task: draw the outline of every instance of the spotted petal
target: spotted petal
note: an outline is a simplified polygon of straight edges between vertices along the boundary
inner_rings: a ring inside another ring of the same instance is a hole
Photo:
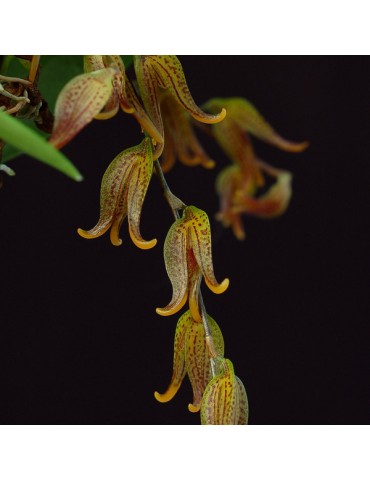
[[[80,75],[68,82],[59,95],[56,103],[54,127],[49,142],[57,148],[61,148],[82,130],[103,108],[112,94],[113,88],[112,82],[116,71],[112,68],[104,68],[104,69]]]
[[[109,229],[113,222],[115,222],[115,233],[111,239],[113,244],[117,246],[121,244],[122,240],[118,238],[118,230],[126,214],[126,209],[127,201],[126,201],[128,182],[136,157],[138,147],[134,147],[125,150],[116,156],[107,169],[102,180],[100,194],[100,217],[98,222],[95,227],[87,231],[82,229],[78,229],[78,233],[83,237],[89,239],[98,237],[102,235]],[[120,220],[117,222],[117,216]]]
[[[219,294],[223,293],[229,286],[229,279],[224,279],[221,284],[218,283],[215,277],[213,268],[212,255],[211,233],[209,220],[207,214],[203,211],[193,206],[185,207],[183,215],[189,227],[189,238],[196,261],[204,277],[206,283],[212,292]]]
[[[141,145],[142,147],[137,154],[134,166],[132,172],[129,184],[127,197],[128,217],[129,230],[130,236],[133,242],[138,248],[145,249],[149,249],[155,246],[158,240],[154,239],[147,241],[143,239],[140,232],[140,218],[143,204],[153,171],[153,161],[151,140],[146,136]]]
[[[154,395],[157,400],[162,403],[170,401],[177,392],[186,374],[185,359],[185,345],[188,329],[193,321],[189,310],[182,315],[178,321],[176,328],[174,346],[173,373],[170,384],[166,391],[162,394],[155,392]]]
[[[175,221],[169,230],[164,243],[164,257],[166,269],[171,283],[173,292],[171,302],[165,307],[156,309],[157,313],[164,316],[172,315],[180,310],[186,302],[188,297],[188,277],[187,254],[187,226],[183,219],[180,219]]]
[[[202,111],[195,103],[188,88],[181,64],[177,57],[173,55],[158,55],[148,56],[135,56],[134,65],[141,95],[145,106],[151,118],[160,132],[163,132],[163,126],[160,111],[158,95],[158,87],[168,89],[175,99],[197,120],[204,123],[217,123],[225,118],[226,112],[224,108],[219,114],[208,114]]]
[[[205,389],[201,405],[201,423],[205,425],[244,425],[248,423],[248,402],[245,389],[240,379],[235,376],[233,366],[231,360],[223,359],[221,365],[222,373],[213,378]]]
[[[185,358],[186,370],[193,389],[193,402],[188,407],[191,412],[195,412],[199,411],[203,393],[212,376],[209,352],[206,341],[205,331],[203,324],[193,320],[189,325],[187,332],[185,346]],[[207,315],[208,322],[213,339],[216,353],[222,357],[224,354],[224,343],[221,331],[214,319]]]

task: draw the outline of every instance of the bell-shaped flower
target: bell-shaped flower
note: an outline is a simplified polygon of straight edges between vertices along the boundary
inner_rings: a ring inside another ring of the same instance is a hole
[[[214,168],[215,162],[206,153],[199,142],[194,132],[191,115],[175,99],[168,90],[161,90],[159,95],[160,101],[160,107],[163,121],[165,136],[165,140],[163,152],[161,159],[162,170],[166,172],[171,169],[177,157],[185,166],[195,166],[200,165],[207,169]]]
[[[207,386],[202,397],[201,408],[201,425],[246,425],[248,422],[248,415],[249,411],[247,395],[243,384],[239,378],[234,374],[234,370],[232,362],[226,358],[219,361],[219,369],[222,371],[212,379]]]
[[[193,402],[187,406],[191,412],[195,412],[199,411],[203,393],[205,389],[212,377],[211,364],[204,327],[202,323],[194,320],[189,310],[182,315],[178,321],[175,334],[174,347],[173,372],[170,384],[166,391],[162,394],[155,392],[155,398],[160,402],[168,402],[175,396],[186,374],[188,375],[193,391]],[[221,358],[224,354],[224,343],[221,331],[214,319],[207,315],[209,328],[213,339],[215,351]]]
[[[189,112],[192,117],[201,122],[211,124],[219,122],[225,117],[226,113],[225,109],[221,108],[219,112],[212,114],[206,113],[197,106],[189,90],[181,64],[177,57],[173,55],[145,55],[143,56],[134,56],[134,66],[140,93],[145,109],[151,120],[160,133],[164,138],[164,130],[159,99],[159,89],[166,89],[181,107]],[[162,153],[163,143],[155,157],[156,159]]]
[[[119,237],[119,231],[123,221],[127,216],[130,236],[134,244],[141,249],[148,249],[154,247],[158,240],[154,239],[147,241],[143,239],[140,232],[140,220],[142,207],[153,171],[152,144],[149,137],[145,137],[139,145],[125,150],[119,154],[111,163],[103,176],[100,194],[100,217],[96,226],[89,230],[78,229],[78,233],[83,237],[89,239],[101,236],[110,228],[110,237],[112,244],[118,246],[123,242]]]
[[[211,245],[211,233],[209,220],[207,214],[194,206],[189,206],[183,209],[182,217],[174,222],[166,237],[164,245],[164,257],[167,273],[172,285],[173,292],[171,302],[165,307],[156,309],[157,313],[164,316],[175,314],[183,307],[189,297],[189,307],[193,317],[197,321],[201,321],[199,298],[199,291],[202,277],[204,277],[206,284],[211,291],[217,294],[222,294],[228,287],[229,281],[226,277],[220,285],[216,280],[213,269]]]
[[[106,119],[111,118],[118,111],[118,103],[127,113],[133,113],[133,108],[127,103],[125,89],[125,74],[123,62],[119,56],[86,56],[84,60],[85,73],[75,77],[67,83],[58,96],[55,108],[55,117],[53,129],[49,142],[57,148],[61,148],[80,132],[83,128],[95,118]]]

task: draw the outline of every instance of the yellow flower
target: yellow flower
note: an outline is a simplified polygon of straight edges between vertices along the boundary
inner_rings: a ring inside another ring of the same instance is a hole
[[[205,390],[202,398],[201,407],[201,424],[206,425],[246,425],[248,422],[248,415],[249,411],[247,395],[243,383],[234,373],[233,363],[227,359],[222,359],[218,362],[221,373],[217,375],[210,381]]]
[[[220,199],[220,210],[216,218],[222,221],[225,227],[231,226],[237,239],[243,239],[245,234],[240,215],[244,213],[264,218],[272,218],[282,214],[288,207],[292,192],[291,187],[292,176],[290,172],[274,168],[257,158],[252,145],[249,133],[266,142],[282,150],[295,153],[301,152],[308,147],[308,142],[302,142],[298,143],[289,141],[280,136],[266,121],[250,102],[241,98],[232,98],[228,99],[213,99],[206,103],[205,107],[211,111],[216,111],[222,103],[227,108],[228,114],[223,122],[212,126],[212,134],[228,156],[235,164],[225,168],[218,177],[216,184],[216,189]],[[266,185],[266,176],[275,179],[275,183],[262,194],[260,189]]]
[[[191,383],[193,391],[193,402],[187,406],[191,412],[195,412],[199,411],[203,393],[212,376],[210,360],[203,324],[194,320],[189,310],[182,315],[178,321],[175,334],[173,366],[173,373],[170,384],[166,391],[162,394],[155,392],[155,398],[160,402],[168,402],[174,397],[180,387],[185,375],[187,374]],[[213,338],[215,350],[219,356],[224,356],[224,343],[221,331],[214,319],[207,315],[210,329]]]
[[[201,321],[199,302],[199,290],[203,275],[205,281],[210,290],[217,294],[221,294],[228,288],[229,280],[225,278],[220,285],[215,278],[213,268],[211,246],[211,236],[209,220],[205,212],[193,206],[184,208],[182,218],[174,222],[167,235],[164,246],[164,257],[166,269],[173,288],[172,299],[166,307],[155,309],[159,315],[167,316],[176,313],[184,306],[188,298],[190,311],[195,321]]]
[[[160,107],[164,126],[165,138],[165,142],[161,162],[162,169],[165,173],[172,167],[177,157],[185,166],[195,166],[200,165],[207,169],[214,168],[215,162],[206,153],[200,144],[194,132],[192,124],[192,117],[175,99],[168,90],[161,90],[159,95],[160,101]]]
[[[142,56],[135,56],[134,61],[134,66],[141,97],[146,111],[149,117],[160,134],[164,137],[164,129],[159,98],[160,93],[160,89],[166,89],[178,104],[184,109],[189,112],[192,117],[201,122],[211,124],[219,122],[225,117],[226,113],[225,109],[221,108],[219,113],[211,114],[206,113],[197,106],[189,90],[181,64],[177,57],[173,55],[146,55]],[[161,154],[163,149],[163,142],[155,153],[154,158],[158,158]]]
[[[100,217],[96,226],[87,231],[78,228],[78,232],[82,237],[90,239],[101,236],[111,227],[110,236],[112,244],[118,246],[123,242],[119,237],[119,231],[122,223],[126,216],[128,217],[129,233],[134,244],[141,249],[148,249],[154,247],[157,242],[156,238],[145,242],[140,233],[140,220],[142,207],[153,170],[152,146],[150,138],[146,137],[138,146],[129,148],[120,153],[111,163],[103,176],[100,195]]]

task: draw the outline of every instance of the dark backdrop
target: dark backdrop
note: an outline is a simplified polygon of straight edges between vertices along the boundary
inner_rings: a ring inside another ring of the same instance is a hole
[[[207,138],[201,137],[210,155],[218,161],[214,172],[177,166],[167,176],[173,191],[187,203],[206,209],[212,221],[214,264],[217,279],[231,278],[229,290],[219,297],[203,288],[207,310],[220,324],[226,342],[226,356],[233,361],[237,375],[243,379],[250,400],[250,424],[360,424],[369,422],[368,287],[369,168],[368,131],[369,98],[368,57],[229,57],[180,57],[194,99],[200,104],[213,96],[243,96],[252,101],[275,128],[289,140],[310,140],[311,147],[301,155],[288,154],[256,141],[254,145],[260,157],[275,166],[291,170],[294,174],[292,203],[284,216],[270,221],[244,218],[247,238],[241,243],[212,219],[219,206],[214,189],[215,174],[228,162],[220,149]],[[0,194],[0,263],[1,267],[0,331],[0,423],[50,424],[199,424],[199,416],[186,411],[192,393],[187,379],[172,402],[160,405],[153,397],[154,390],[165,391],[172,373],[173,337],[178,315],[166,318],[156,315],[154,307],[166,305],[172,292],[163,264],[162,244],[172,219],[154,177],[143,209],[142,230],[144,238],[159,238],[157,247],[146,252],[136,248],[129,239],[126,221],[122,229],[123,246],[113,248],[107,235],[90,242],[76,234],[77,227],[91,228],[98,219],[100,178],[113,157],[124,148],[139,143],[142,134],[132,118],[122,113],[109,122],[94,122],[63,150],[86,177],[81,185],[25,156],[11,162],[18,175],[13,178],[5,177]]]

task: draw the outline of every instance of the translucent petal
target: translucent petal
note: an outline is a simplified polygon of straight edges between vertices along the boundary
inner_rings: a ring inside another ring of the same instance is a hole
[[[207,386],[204,392],[201,405],[201,423],[209,425],[231,425],[246,424],[248,417],[248,404],[245,390],[240,380],[235,377],[233,366],[230,360],[224,359],[222,363],[223,372],[212,379]]]
[[[189,237],[196,261],[200,268],[208,287],[215,293],[219,294],[224,292],[228,287],[230,281],[226,277],[220,285],[216,280],[213,269],[211,235],[209,220],[207,214],[203,211],[193,206],[191,206],[184,209],[183,217],[186,221],[189,227]]]
[[[62,90],[57,99],[55,110],[55,120],[52,134],[49,141],[57,148],[61,148],[67,143],[95,117],[103,108],[108,101],[112,93],[113,89],[112,82],[115,70],[110,68],[106,68],[101,70],[80,75],[72,79]]]
[[[237,193],[232,211],[235,213],[246,213],[263,218],[272,218],[280,215],[284,213],[288,207],[292,194],[292,189],[291,185],[292,175],[288,172],[283,172],[277,176],[277,181],[269,189],[265,194],[257,198],[247,195],[243,195],[242,191]]]
[[[258,187],[262,187],[265,182],[264,178],[258,166],[255,161],[255,153],[249,135],[237,123],[232,115],[233,111],[224,121],[219,124],[212,126],[212,133],[216,140],[229,158],[239,166],[239,173],[245,177],[243,178],[250,178]]]
[[[250,102],[243,98],[231,98],[225,99],[218,98],[207,102],[206,107],[212,111],[218,109],[220,105],[225,106],[228,112],[228,118],[232,118],[239,127],[245,131],[249,132],[258,138],[283,150],[295,153],[301,152],[307,148],[309,144],[308,142],[292,142],[285,139],[278,134],[266,121],[254,106]]]
[[[162,90],[160,93],[160,106],[163,120],[166,139],[163,154],[167,157],[172,157],[176,154],[181,162],[188,166],[195,166],[200,165],[206,168],[213,168],[215,163],[205,152],[199,142],[194,132],[192,124],[192,119],[189,113],[183,109],[181,105],[176,101],[168,91]],[[166,153],[168,149],[172,153]]]
[[[114,221],[115,228],[111,238],[113,245],[120,245],[121,241],[118,237],[118,230],[126,214],[126,203],[125,198],[127,187],[127,182],[130,177],[140,146],[136,146],[125,150],[116,156],[107,169],[103,177],[100,192],[100,217],[97,225],[90,230],[86,231],[78,228],[78,233],[85,238],[95,238],[104,234]]]
[[[185,344],[188,328],[193,321],[189,310],[182,315],[178,321],[175,334],[173,366],[173,372],[170,384],[166,391],[162,395],[155,391],[155,398],[161,402],[167,402],[171,400],[177,392],[183,380],[186,373],[185,362]]]
[[[140,150],[137,151],[135,163],[132,172],[129,183],[127,201],[128,214],[129,232],[132,240],[135,245],[142,249],[149,249],[155,246],[158,240],[154,239],[146,242],[142,237],[140,231],[140,222],[142,207],[152,174],[153,168],[152,147],[150,138],[146,137],[142,142],[140,146]]]
[[[212,376],[209,352],[207,347],[204,327],[203,323],[199,323],[193,320],[189,325],[186,337],[185,348],[185,356],[186,370],[193,389],[193,403],[189,405],[189,411],[194,412],[199,411],[203,393]],[[221,331],[215,320],[207,316],[209,325],[214,342],[216,351],[219,355],[224,356],[224,343]]]
[[[173,291],[172,298],[169,304],[165,307],[156,309],[157,313],[164,316],[172,315],[180,310],[184,305],[188,297],[188,277],[187,254],[187,226],[183,219],[176,220],[169,230],[164,243],[164,257],[167,273],[171,282]]]

